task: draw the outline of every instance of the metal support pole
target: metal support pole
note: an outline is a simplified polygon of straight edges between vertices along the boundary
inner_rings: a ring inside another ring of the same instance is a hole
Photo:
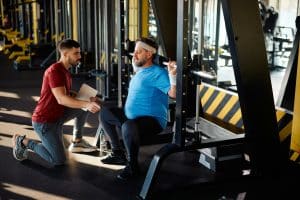
[[[203,7],[204,7],[203,5],[205,0],[199,0],[199,11],[197,12],[198,18],[198,47],[197,49],[199,54],[202,54],[202,52],[201,52],[203,48],[203,29],[204,31],[203,26],[204,22],[203,21]]]
[[[23,37],[26,38],[27,38],[28,34],[27,26],[25,25],[27,25],[26,22],[27,22],[26,15],[26,4],[24,2],[24,0],[23,0],[21,5],[19,5],[19,10],[20,8],[19,13],[21,9],[21,15],[22,15],[21,19],[21,23],[19,20],[19,22],[22,26],[20,28],[21,31],[20,31]]]
[[[84,0],[80,0],[79,3],[80,6],[79,11],[80,28],[79,27],[80,33],[80,37],[79,35],[81,45],[81,49],[84,51],[86,51],[87,47],[87,44],[84,42],[87,41],[87,30],[85,29],[87,24],[87,17],[86,2]]]
[[[51,18],[50,19],[50,41],[54,40],[52,38],[53,34],[55,34],[55,19]],[[49,4],[50,6],[49,11],[49,15],[51,16],[55,15],[54,10],[54,0],[50,0]],[[55,43],[56,46],[56,39],[54,43]]]
[[[263,32],[261,24],[261,20],[257,1],[221,0],[229,42],[230,50],[232,57],[233,66],[237,87],[244,126],[247,152],[250,157],[250,161],[252,169],[251,172],[254,175],[278,175],[280,165],[283,163],[280,151],[280,146],[276,116],[270,77],[269,72]]]
[[[293,46],[285,72],[285,74],[281,83],[281,87],[277,98],[277,102],[276,105],[281,107],[290,111],[293,111],[294,105],[295,91],[296,83],[296,79],[298,59],[298,52],[300,37],[300,29],[299,31],[297,27],[297,31],[294,39]],[[297,18],[300,19],[300,17]]]
[[[98,8],[99,2],[95,0],[94,3],[94,17],[95,21],[94,19],[95,35],[95,69],[98,70],[99,68],[99,59],[100,61],[99,54],[99,41],[98,43],[99,39],[99,20],[98,16],[99,12]]]
[[[176,42],[174,42],[174,37],[176,37],[176,19],[174,14],[172,13],[166,12],[166,10],[169,10],[173,12],[178,9],[176,8],[177,4],[173,1],[175,0],[150,0],[154,15],[156,19],[157,33],[161,33],[156,36],[159,38],[162,51],[163,55],[173,60],[176,58]]]
[[[54,26],[55,32],[54,30],[55,34],[55,44],[57,44],[59,39],[59,26],[58,11],[58,0],[54,0]],[[59,54],[57,54],[57,61],[59,58]]]
[[[186,70],[188,59],[188,0],[177,0],[177,80],[176,91],[177,89],[176,98],[176,125],[175,140],[173,144],[168,144],[160,149],[155,155],[149,167],[142,189],[139,195],[140,199],[147,199],[151,193],[153,189],[154,184],[158,177],[158,173],[165,158],[171,154],[178,152],[183,151],[185,147],[185,118],[187,99],[186,100],[187,90],[187,77]]]
[[[216,25],[216,30],[215,41],[215,45],[214,62],[214,70],[217,74],[218,70],[218,65],[219,49],[219,43],[220,27],[220,4],[221,4],[220,0],[217,0],[217,8]]]
[[[72,30],[72,35],[73,39],[77,41],[79,40],[78,33],[78,1],[76,0],[72,0],[72,23],[73,21],[72,25],[73,29]]]
[[[86,10],[85,16],[86,14],[85,28],[84,28],[86,33],[85,37],[85,41],[87,45],[85,51],[90,52],[94,49],[91,47],[95,44],[94,43],[91,39],[94,33],[93,29],[92,28],[92,10],[91,6],[92,4],[91,0],[86,0],[85,2]]]
[[[126,88],[125,76],[126,72],[125,65],[125,52],[124,54],[125,46],[125,19],[125,2],[124,0],[120,0],[117,5],[118,14],[117,15],[117,21],[118,49],[118,106],[121,107],[124,105],[126,98],[126,93],[125,86]]]
[[[188,0],[178,0],[177,3],[177,54],[176,58],[177,62],[177,66],[176,95],[176,111],[175,118],[176,122],[175,143],[183,148],[185,145],[186,122],[185,118],[186,116],[187,102],[187,84],[188,78],[187,74],[188,52]]]
[[[147,37],[149,34],[149,1],[147,0],[139,0],[139,32],[138,36]]]
[[[58,37],[59,35],[59,26],[58,11],[58,0],[54,0],[54,24],[55,28],[54,26],[55,32],[55,42],[57,43],[59,39]]]
[[[195,14],[194,7],[195,6],[194,1],[189,1],[189,16],[190,20],[189,21],[188,36],[188,44],[191,51],[193,48],[193,35],[194,21],[195,19],[194,18]]]
[[[112,25],[110,21],[112,13],[111,10],[111,4],[112,6],[111,0],[107,0],[105,1],[104,12],[105,19],[104,28],[104,46],[105,58],[105,62],[104,66],[106,74],[105,93],[105,97],[108,98],[110,98],[110,79],[111,63],[111,59],[112,45],[111,40],[112,42],[112,36],[111,27]]]
[[[3,0],[0,0],[0,9],[2,10],[0,10],[2,18],[1,25],[4,26],[4,22],[3,24],[4,21],[3,20],[4,16],[5,18],[4,13]]]
[[[39,39],[38,36],[38,22],[40,13],[37,12],[40,12],[40,9],[38,9],[38,4],[37,2],[33,2],[32,5],[33,26],[33,36],[34,34],[33,38],[34,44],[38,44]]]
[[[60,1],[60,18],[61,26],[59,27],[61,27],[60,31],[61,29],[60,33],[64,33],[65,38],[67,35],[67,26],[68,28],[66,17],[67,16],[66,13],[66,9],[65,4],[66,6],[66,1]]]

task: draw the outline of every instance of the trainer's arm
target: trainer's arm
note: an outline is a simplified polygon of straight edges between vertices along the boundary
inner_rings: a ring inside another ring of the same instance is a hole
[[[58,103],[59,104],[67,107],[74,108],[85,108],[89,111],[93,113],[94,113],[100,110],[100,106],[95,102],[91,102],[79,100],[67,95],[65,87],[55,87],[57,88],[52,88],[51,90],[56,99]]]

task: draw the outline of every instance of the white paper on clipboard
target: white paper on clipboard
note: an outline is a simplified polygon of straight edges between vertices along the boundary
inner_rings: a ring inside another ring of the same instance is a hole
[[[83,83],[80,88],[76,97],[76,99],[86,101],[90,101],[90,97],[95,97],[97,94],[97,90],[84,83]],[[82,109],[85,110],[87,109]]]

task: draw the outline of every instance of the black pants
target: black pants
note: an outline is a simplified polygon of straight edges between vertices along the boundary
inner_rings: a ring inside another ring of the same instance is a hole
[[[106,134],[109,138],[110,142],[111,142],[112,150],[120,150],[121,148],[120,140],[119,136],[121,136],[123,140],[126,149],[128,160],[131,164],[132,163],[138,164],[138,155],[139,149],[141,142],[150,138],[159,133],[163,130],[159,123],[155,118],[148,116],[144,116],[133,119],[127,119],[124,112],[122,108],[110,108],[102,107],[99,114],[99,120]]]

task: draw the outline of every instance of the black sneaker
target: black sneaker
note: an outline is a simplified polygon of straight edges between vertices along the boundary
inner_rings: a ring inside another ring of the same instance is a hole
[[[127,164],[125,168],[123,170],[118,176],[117,174],[117,178],[123,180],[129,180],[129,179],[137,177],[140,173],[140,170],[138,166],[137,165],[135,166],[128,164]]]
[[[123,165],[126,165],[127,164],[127,160],[125,154],[123,153],[119,153],[117,154],[113,152],[111,153],[105,158],[101,160],[102,163],[107,164]]]

